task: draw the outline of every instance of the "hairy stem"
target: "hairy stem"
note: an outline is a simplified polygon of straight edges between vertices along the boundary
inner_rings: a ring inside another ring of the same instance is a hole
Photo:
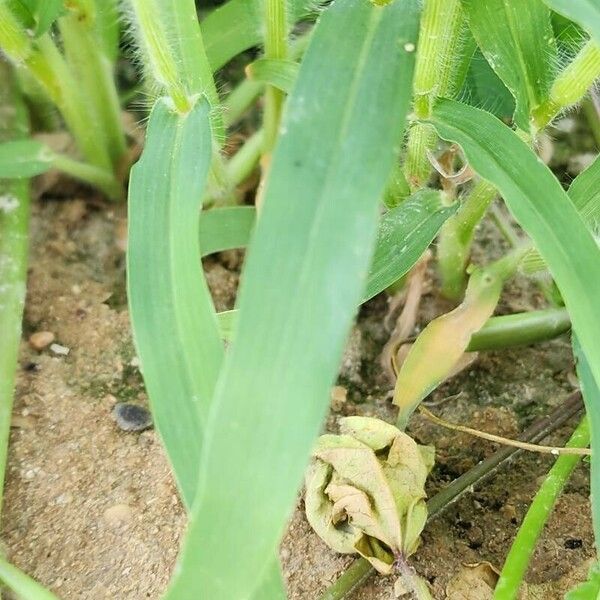
[[[573,60],[557,77],[551,87],[548,99],[533,111],[532,122],[534,132],[543,129],[551,120],[568,107],[580,101],[595,81],[600,75],[600,46],[594,41],[590,40],[586,43]]]

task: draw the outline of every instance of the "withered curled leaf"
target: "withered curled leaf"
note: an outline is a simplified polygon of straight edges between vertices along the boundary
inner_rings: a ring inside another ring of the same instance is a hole
[[[313,457],[305,478],[306,487],[305,504],[308,521],[319,536],[333,549],[341,553],[358,553],[370,562],[381,573],[390,574],[397,556],[407,557],[416,550],[427,515],[424,486],[427,476],[433,465],[434,455],[433,448],[417,445],[412,438],[395,427],[378,419],[365,417],[349,417],[341,420],[341,431],[339,435],[328,434],[320,437],[313,452]]]

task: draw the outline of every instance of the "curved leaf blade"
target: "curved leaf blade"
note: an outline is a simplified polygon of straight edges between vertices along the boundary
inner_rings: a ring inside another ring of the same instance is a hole
[[[166,102],[160,99],[153,108],[148,125],[146,143],[142,157],[132,170],[129,191],[129,227],[127,263],[129,305],[135,342],[156,425],[164,443],[185,503],[190,508],[196,493],[204,426],[223,354],[213,303],[199,266],[198,213],[212,154],[208,104],[200,101],[188,115],[180,117],[170,111]]]
[[[361,302],[365,302],[390,286],[406,273],[418,260],[431,243],[447,219],[456,212],[458,205],[446,206],[442,203],[440,191],[424,190],[415,194],[400,205],[390,210],[384,214],[379,225],[378,236],[365,290]]]
[[[546,262],[560,290],[596,382],[600,382],[600,322],[597,317],[597,300],[600,296],[600,249],[575,207],[552,173],[512,130],[488,113],[450,100],[443,100],[435,107],[431,121],[442,138],[460,144],[470,164],[481,177],[489,181],[499,190],[512,214],[532,239]]]
[[[240,311],[236,337],[225,359],[214,399],[202,463],[201,481],[180,564],[167,597],[182,600],[205,597],[217,600],[239,600],[249,597],[267,568],[295,499],[302,473],[328,405],[329,390],[336,373],[345,340],[364,285],[377,227],[377,207],[393,165],[395,147],[400,141],[410,96],[418,22],[417,0],[406,0],[380,8],[362,0],[342,0],[330,5],[320,18],[288,104],[265,192],[263,209],[251,246],[238,299]]]
[[[200,221],[199,240],[202,257],[221,251],[245,247],[249,242],[256,216],[256,209],[252,206],[228,207],[211,209],[203,213]]]

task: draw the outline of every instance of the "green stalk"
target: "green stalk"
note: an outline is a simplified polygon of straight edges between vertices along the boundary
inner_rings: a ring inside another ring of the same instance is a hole
[[[600,75],[600,47],[595,41],[590,40],[583,47],[569,65],[558,75],[551,88],[548,99],[533,111],[532,122],[534,130],[539,131],[551,122],[553,118],[570,106],[580,101],[595,81]]]
[[[443,295],[450,299],[459,299],[463,294],[466,284],[466,269],[470,256],[470,252],[476,227],[483,217],[488,207],[497,195],[495,188],[486,181],[482,180],[476,183],[455,215],[445,223],[440,233],[437,253],[439,270],[442,281],[441,291]]]
[[[494,600],[513,600],[517,597],[521,584],[537,542],[556,502],[572,472],[582,457],[575,455],[562,455],[556,461],[536,495],[521,525],[507,557],[493,596]],[[567,447],[584,448],[589,445],[590,437],[588,420],[584,417],[566,445]]]
[[[130,0],[133,8],[140,37],[140,43],[144,47],[149,69],[153,78],[165,91],[171,100],[177,112],[184,114],[190,111],[193,104],[179,76],[175,59],[162,26],[162,13],[154,0]]]
[[[100,41],[91,22],[81,19],[75,15],[69,15],[59,19],[59,25],[68,63],[78,82],[89,119],[98,123],[97,131],[101,136],[98,141],[106,146],[114,170],[118,169],[126,150],[125,136],[121,122],[121,111],[110,60],[100,50]]]
[[[262,149],[264,145],[264,131],[260,129],[245,141],[245,142],[232,158],[227,162],[226,167],[227,178],[231,187],[236,187],[246,179],[252,172],[257,165],[259,161]]]
[[[472,336],[466,351],[480,351],[500,349],[538,343],[552,339],[570,330],[571,324],[568,312],[563,308],[555,308],[507,315],[490,318],[480,330]]]
[[[211,107],[211,122],[215,139],[221,143],[224,137],[224,128],[222,112],[219,108],[220,102],[212,72],[207,56],[194,0],[168,0],[162,15],[166,22],[166,29],[176,48],[176,64],[180,72],[179,77],[184,81],[188,94],[192,95],[201,94],[206,96]],[[169,19],[164,17],[168,15]]]
[[[16,369],[21,330],[21,324],[25,298],[28,246],[29,210],[29,182],[25,180],[0,180],[0,263],[0,476],[0,511],[2,505],[4,478],[6,468]],[[23,137],[28,133],[27,113],[21,99],[18,95],[8,67],[4,62],[0,61],[0,75],[4,83],[0,88],[0,106],[5,117],[0,123],[0,142]]]
[[[0,1],[0,47],[15,66],[27,70],[40,85],[59,109],[68,127],[75,138],[81,150],[89,162],[99,167],[110,168],[111,164],[106,149],[97,143],[98,132],[94,130],[94,125],[87,122],[85,109],[76,83],[63,58],[48,34],[41,35],[35,48],[31,40],[23,30],[6,3]]]
[[[416,118],[425,120],[429,117],[435,99],[452,93],[458,71],[457,64],[463,50],[461,31],[463,24],[462,12],[460,0],[425,0],[421,21],[413,85],[414,95],[414,111]],[[418,189],[424,185],[429,177],[432,169],[426,152],[433,150],[438,136],[430,125],[417,123],[410,130],[407,145],[405,167],[406,177],[413,190]]]
[[[52,592],[44,587],[25,573],[4,559],[0,555],[0,580],[21,598],[25,600],[60,600]]]
[[[286,0],[265,0],[265,23],[266,29],[264,45],[266,59],[286,59],[288,55],[288,30]],[[282,113],[285,93],[273,86],[267,86],[265,97],[264,117],[263,117],[265,133],[264,138],[264,155],[269,155],[273,150],[276,140]]]
[[[53,167],[75,178],[101,190],[107,197],[113,200],[120,200],[123,196],[123,188],[115,178],[112,172],[89,164],[74,160],[65,155],[53,154],[52,159],[52,163]]]

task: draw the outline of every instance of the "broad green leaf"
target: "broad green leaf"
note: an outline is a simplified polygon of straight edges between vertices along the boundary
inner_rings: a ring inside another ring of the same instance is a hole
[[[462,0],[467,13],[471,30],[479,46],[490,65],[512,93],[516,101],[515,121],[522,130],[529,132],[529,120],[532,110],[545,99],[553,79],[556,59],[556,46],[550,18],[550,11],[541,0]]]
[[[0,144],[0,178],[23,178],[35,176],[45,172],[52,168],[53,154],[45,145],[40,142],[30,139],[23,139],[6,142]]]
[[[446,220],[456,212],[457,205],[444,206],[439,192],[431,190],[424,190],[417,193],[397,207],[386,212],[381,219],[375,250],[361,302],[365,302],[391,285],[410,270],[433,240]]]
[[[253,62],[247,68],[247,73],[250,79],[262,83],[271,85],[289,94],[298,75],[299,64],[290,60],[269,59],[263,58]]]
[[[596,383],[600,383],[600,324],[597,313],[597,300],[600,296],[600,249],[574,205],[551,172],[513,131],[490,114],[449,100],[442,100],[435,108],[431,121],[442,138],[460,144],[472,168],[483,178],[489,181],[498,189],[515,218],[532,239],[547,264],[559,288],[584,352],[589,360],[591,371]]]
[[[242,248],[248,245],[254,225],[257,210],[252,206],[240,206],[238,207],[228,207],[211,209],[203,213],[200,222],[199,234],[201,254],[205,256],[213,253],[231,249]]]
[[[378,205],[390,173],[409,104],[418,24],[418,1],[406,0],[380,8],[362,0],[338,0],[322,12],[288,103],[265,191],[263,207],[247,258],[238,299],[240,312],[235,339],[225,358],[210,415],[201,466],[200,486],[180,561],[166,598],[181,600],[203,597],[219,600],[242,600],[252,593],[271,560],[294,502],[306,462],[327,410],[330,387],[335,378],[343,347],[364,286],[377,228]]]
[[[186,505],[190,508],[197,490],[200,454],[209,407],[223,354],[214,308],[199,265],[198,212],[212,153],[208,105],[201,101],[184,117],[170,112],[166,101],[160,99],[153,108],[148,125],[145,147],[141,159],[132,169],[129,191],[128,294],[135,342],[156,425],[163,441]]]
[[[585,29],[600,43],[600,0],[543,0],[551,9],[581,25]]]
[[[229,0],[227,3],[211,12],[201,25],[206,52],[213,71],[220,69],[235,56],[250,48],[261,44],[264,36],[263,0]],[[293,23],[309,13],[316,4],[313,0],[288,0],[287,5],[289,22]]]
[[[597,450],[600,446],[600,387],[594,374],[592,364],[581,343],[581,335],[577,334],[572,337],[573,350],[576,360],[576,367],[587,415],[589,419],[592,455],[590,475],[590,491],[592,518],[596,545],[600,539],[600,463],[597,457]]]

